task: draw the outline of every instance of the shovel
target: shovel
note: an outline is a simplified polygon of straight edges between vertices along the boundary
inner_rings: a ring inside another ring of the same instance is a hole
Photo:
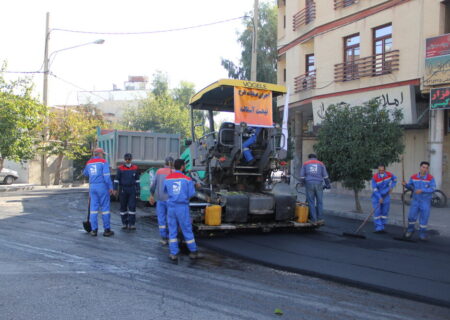
[[[92,229],[90,221],[90,203],[91,199],[89,194],[88,203],[88,207],[87,220],[85,221],[83,221],[83,226],[84,230],[88,233],[92,231]]]

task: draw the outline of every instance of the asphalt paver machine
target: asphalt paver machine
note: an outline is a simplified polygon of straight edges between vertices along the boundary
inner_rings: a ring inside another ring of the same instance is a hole
[[[298,222],[295,216],[296,202],[296,195],[291,193],[289,188],[272,188],[274,173],[281,170],[286,152],[286,138],[280,125],[273,122],[273,104],[276,98],[286,93],[286,87],[266,83],[238,80],[225,79],[215,82],[197,93],[190,99],[192,140],[187,142],[189,150],[185,158],[191,177],[202,185],[196,200],[191,202],[194,231],[258,229],[265,231],[282,228],[314,228],[312,224]],[[221,206],[221,225],[209,225],[205,223],[205,206],[216,205]],[[202,110],[207,118],[207,128],[201,137],[195,137],[196,126],[194,114],[196,110]],[[218,124],[217,118],[224,112],[228,112],[232,119]]]

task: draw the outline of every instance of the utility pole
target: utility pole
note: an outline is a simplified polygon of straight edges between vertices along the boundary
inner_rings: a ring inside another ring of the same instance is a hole
[[[257,40],[258,36],[257,32],[259,21],[259,1],[255,0],[254,3],[253,27],[253,38],[252,45],[251,66],[251,81],[257,81]]]
[[[49,65],[48,56],[50,35],[49,22],[50,18],[50,14],[48,11],[46,14],[45,45],[44,54],[44,62],[43,85],[43,103],[46,107],[48,104],[48,81]],[[47,163],[46,165],[47,158],[44,150],[42,150],[41,161],[41,185],[46,185],[46,173]],[[44,128],[42,132],[43,147],[44,147],[47,139],[47,119],[45,119],[44,124]]]

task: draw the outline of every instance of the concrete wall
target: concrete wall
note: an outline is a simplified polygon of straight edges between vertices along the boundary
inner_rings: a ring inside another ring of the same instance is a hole
[[[24,162],[23,164],[7,160],[5,161],[4,166],[6,168],[18,171],[20,178],[14,182],[17,183],[41,184],[41,171],[40,158],[38,159],[32,160]],[[63,183],[72,182],[73,180],[73,161],[65,158],[62,165],[62,173],[61,178]],[[47,159],[48,171],[48,175],[47,179],[52,185],[55,177],[56,156],[52,156]]]
[[[41,170],[40,157],[39,159],[33,160],[28,162],[28,183],[40,185],[41,183]],[[73,160],[65,159],[63,160],[62,167],[61,182],[64,183],[73,182]],[[47,159],[48,173],[46,180],[48,184],[53,184],[55,173],[56,160],[56,156],[52,156]]]

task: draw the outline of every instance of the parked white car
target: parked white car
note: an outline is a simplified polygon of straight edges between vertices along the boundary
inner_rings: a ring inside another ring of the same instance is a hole
[[[19,178],[18,172],[10,169],[4,168],[3,168],[0,173],[0,183],[6,184],[9,185]]]

